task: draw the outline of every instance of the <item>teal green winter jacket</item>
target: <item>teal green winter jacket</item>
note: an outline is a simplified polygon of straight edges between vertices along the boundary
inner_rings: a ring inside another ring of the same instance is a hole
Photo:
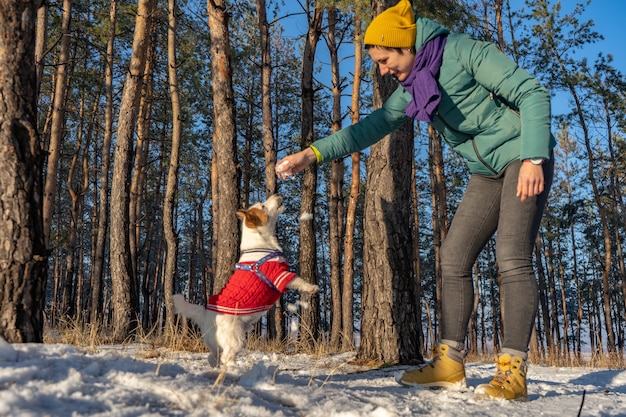
[[[471,173],[490,175],[498,174],[511,162],[516,159],[549,158],[556,143],[550,131],[550,99],[547,90],[492,44],[475,40],[464,34],[448,34],[438,78],[438,85],[442,98],[434,115],[432,125],[456,151],[466,159]],[[313,143],[319,162],[333,160],[368,147],[396,129],[408,119],[404,111],[412,97],[400,85],[383,105],[359,122]],[[416,16],[417,35],[416,40],[416,50],[429,40],[449,31],[433,21]]]

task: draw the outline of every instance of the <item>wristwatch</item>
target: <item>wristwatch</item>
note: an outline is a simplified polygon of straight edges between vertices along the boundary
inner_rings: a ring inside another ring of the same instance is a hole
[[[529,162],[533,164],[534,165],[543,165],[544,161],[545,163],[545,158],[529,158],[531,159],[526,159],[522,162]]]

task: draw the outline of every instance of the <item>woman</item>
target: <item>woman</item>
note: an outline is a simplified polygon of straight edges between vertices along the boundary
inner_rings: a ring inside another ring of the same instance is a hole
[[[407,385],[445,387],[465,384],[464,343],[473,303],[472,266],[482,249],[497,230],[496,253],[501,282],[504,337],[502,350],[497,359],[495,376],[491,382],[477,387],[476,394],[486,398],[526,399],[527,351],[537,308],[537,289],[532,260],[534,244],[553,175],[552,150],[556,143],[550,132],[550,99],[546,89],[491,44],[474,40],[463,34],[451,34],[437,23],[414,15],[409,0],[403,0],[380,14],[368,26],[364,39],[369,55],[377,65],[381,75],[391,74],[401,84],[383,106],[358,123],[313,143],[311,147],[282,159],[277,166],[277,175],[284,179],[315,162],[327,162],[366,148],[403,124],[407,117],[431,123],[453,149],[466,159],[471,177],[441,249],[442,279],[441,339],[433,351],[433,361],[401,375],[397,381]]]

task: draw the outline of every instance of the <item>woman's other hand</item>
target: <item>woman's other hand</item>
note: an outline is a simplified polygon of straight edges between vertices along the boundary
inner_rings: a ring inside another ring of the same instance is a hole
[[[517,189],[517,196],[523,201],[530,197],[541,194],[544,190],[544,178],[542,165],[536,165],[528,161],[524,161],[520,169],[519,173]]]

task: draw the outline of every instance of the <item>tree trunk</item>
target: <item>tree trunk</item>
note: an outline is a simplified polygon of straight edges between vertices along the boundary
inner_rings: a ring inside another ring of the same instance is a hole
[[[406,123],[398,130],[371,147],[370,156],[367,165],[367,183],[365,211],[363,306],[362,336],[358,356],[363,359],[373,359],[388,363],[407,363],[413,361],[422,361],[416,317],[420,310],[417,303],[413,262],[413,245],[410,226],[411,218],[411,193],[410,188],[414,149],[412,124]],[[382,77],[377,70],[374,79],[374,106],[378,108],[396,87],[395,81]],[[375,15],[397,2],[386,0],[375,0],[373,4]]]
[[[441,259],[440,252],[442,243],[446,236],[449,226],[447,207],[447,200],[442,143],[440,137],[431,125],[428,127],[429,143],[429,155],[431,162],[429,165],[429,174],[432,193],[431,197],[432,211],[433,247],[435,266],[434,268],[436,285],[435,292],[435,323],[438,324],[441,318],[441,294],[442,282]],[[439,334],[437,325],[435,325],[435,337],[438,338]]]
[[[101,160],[99,177],[100,183],[97,228],[95,235],[96,243],[94,254],[93,267],[91,273],[91,299],[90,322],[94,324],[102,323],[103,299],[102,293],[103,285],[102,281],[103,275],[107,233],[109,221],[109,175],[113,126],[113,74],[115,38],[117,7],[117,0],[111,0],[109,24],[109,36],[107,44],[107,49],[105,75],[105,95],[106,99],[105,110],[105,128],[101,151]]]
[[[478,318],[479,296],[480,295],[479,288],[479,279],[481,275],[477,264],[475,264],[474,269],[475,269],[474,276],[474,298],[471,316],[470,315],[468,335],[469,341],[469,346],[468,353],[473,354],[478,354]]]
[[[182,127],[177,74],[176,51],[176,0],[168,0],[169,21],[168,30],[168,71],[172,110],[172,135],[170,161],[163,211],[164,232],[167,245],[167,254],[164,281],[164,288],[166,319],[165,325],[168,330],[174,328],[174,319],[173,297],[178,251],[178,237],[175,225],[175,211],[177,204],[179,157]]]
[[[92,163],[92,156],[95,160],[95,153],[90,152],[94,136],[94,132],[97,126],[96,120],[100,115],[99,110],[101,102],[100,95],[102,89],[100,85],[97,100],[93,100],[91,113],[86,132],[86,139],[82,154],[82,185],[81,194],[79,200],[79,210],[76,217],[80,219],[78,231],[78,237],[76,255],[77,296],[76,300],[77,312],[77,317],[81,320],[88,318],[89,306],[90,282],[85,274],[85,251],[87,247],[86,241],[91,240],[88,233],[88,229],[84,219],[86,218],[85,209],[85,196],[90,188],[90,174]]]
[[[143,328],[145,330],[151,329],[157,321],[158,306],[157,301],[159,277],[160,271],[158,259],[162,245],[161,230],[156,220],[156,211],[160,203],[146,205],[145,238],[145,245],[143,251],[143,276],[141,290],[143,295],[144,303],[142,312]],[[153,190],[154,202],[161,202],[163,176],[158,174]],[[161,144],[158,159],[163,160],[165,155],[164,146],[164,140],[158,140]]]
[[[604,242],[604,257],[602,265],[602,288],[603,308],[605,323],[605,329],[607,333],[607,351],[611,354],[616,353],[616,344],[611,313],[611,309],[612,303],[610,294],[612,289],[610,282],[611,267],[612,261],[612,246],[610,229],[608,223],[608,218],[607,211],[603,201],[604,197],[597,184],[595,168],[594,167],[596,158],[593,149],[592,141],[587,124],[584,117],[585,111],[574,84],[569,84],[568,86],[575,104],[575,111],[578,116],[581,127],[583,131],[583,137],[588,159],[588,176],[592,187],[594,200],[596,204],[600,221],[602,228],[602,234]]]
[[[351,181],[349,201],[347,207],[344,237],[344,254],[342,300],[342,321],[343,327],[342,350],[349,351],[354,349],[354,299],[354,241],[356,213],[359,201],[360,189],[360,153],[356,152],[351,155]],[[354,49],[355,47],[353,82],[351,101],[351,121],[353,125],[360,120],[360,94],[363,59],[363,51],[360,14],[357,7],[355,11],[354,24]]]
[[[232,269],[238,258],[238,223],[235,214],[239,204],[239,185],[237,179],[236,138],[234,93],[232,85],[232,74],[228,23],[229,15],[224,0],[208,0],[208,20],[211,42],[211,59],[213,100],[214,104],[213,151],[212,177],[217,180],[212,181],[213,189],[214,253],[215,290],[222,288],[230,276]]]
[[[261,76],[262,126],[263,142],[265,165],[265,179],[266,197],[270,196],[278,191],[275,170],[275,166],[277,157],[276,146],[273,130],[273,121],[271,95],[272,93],[272,72],[271,47],[269,29],[266,12],[266,0],[256,0],[256,7],[258,19],[261,51]],[[285,338],[285,322],[283,314],[282,298],[275,303],[273,308],[268,311],[267,318],[268,336],[273,339],[282,340]]]
[[[498,45],[499,49],[504,52],[506,43],[504,36],[503,23],[502,18],[503,0],[495,0],[494,3],[496,24],[496,28]]]
[[[157,29],[156,24],[152,24],[149,31],[150,32],[146,55],[145,64],[137,122],[137,132],[130,190],[129,217],[129,240],[132,275],[138,277],[140,273],[139,265],[143,262],[148,264],[150,259],[144,259],[150,251],[144,250],[151,244],[146,241],[142,251],[138,249],[142,247],[142,234],[149,235],[146,231],[148,219],[153,213],[148,213],[145,202],[149,148],[151,143],[151,112],[154,99],[153,88],[153,76],[157,44],[156,35]],[[161,201],[155,197],[155,206],[160,207]],[[150,303],[146,303],[143,308],[148,309],[152,307]],[[158,181],[162,180],[160,175]],[[150,324],[144,322],[145,326]],[[165,132],[160,132],[165,136]]]
[[[546,284],[546,276],[542,262],[537,262],[537,277],[539,300],[539,307],[544,326],[543,333],[545,340],[547,351],[550,352],[554,349],[553,344],[550,316],[548,290]],[[542,248],[542,243],[539,235],[538,235],[535,242],[535,259],[541,260]],[[541,337],[540,333],[537,337]]]
[[[130,258],[129,225],[129,188],[135,126],[137,122],[137,111],[140,101],[149,36],[155,0],[139,0],[132,50],[132,55],[123,91],[118,122],[118,132],[114,155],[114,165],[111,192],[111,210],[110,259],[112,280],[113,340],[122,342],[137,328],[138,300],[136,278],[132,273],[132,263]]]
[[[503,332],[503,327],[501,318],[504,313],[501,311],[502,302],[498,303],[499,296],[497,289],[501,288],[499,276],[496,271],[495,277],[491,267],[488,270],[490,300],[490,304],[492,315],[492,323],[493,331],[491,344],[494,352],[501,352],[501,343]],[[491,240],[487,245],[487,265],[495,265],[494,261],[495,257],[493,245],[492,245]]]
[[[363,313],[361,344],[358,357],[379,360],[385,363],[406,363],[412,360],[421,360],[419,349],[419,334],[416,317],[420,310],[416,304],[415,278],[413,272],[413,251],[410,230],[410,177],[413,151],[412,126],[408,124],[372,147],[367,167],[368,174],[365,209]]]
[[[602,96],[603,109],[605,117],[605,123],[607,131],[607,147],[609,152],[611,172],[608,176],[611,184],[611,193],[613,197],[610,201],[610,205],[611,221],[615,226],[613,231],[616,249],[616,260],[618,264],[617,270],[620,272],[616,281],[621,281],[622,303],[616,302],[620,307],[621,313],[616,314],[619,321],[626,320],[626,266],[622,244],[623,239],[623,235],[620,231],[620,219],[626,219],[626,211],[623,202],[623,188],[620,172],[615,172],[618,165],[618,161],[623,156],[618,152],[617,158],[614,143],[613,123],[611,115],[613,107],[617,107],[617,111],[621,113],[622,102],[614,98],[617,94],[613,94],[604,90],[604,85],[612,85],[606,79],[600,88]],[[624,337],[618,337],[620,352],[624,347]],[[623,93],[624,84],[621,84],[616,88]],[[624,326],[616,326],[623,333]],[[617,100],[617,103],[613,103],[612,100]]]
[[[205,242],[203,225],[204,223],[204,204],[208,196],[210,189],[208,185],[200,200],[197,207],[198,226],[197,230],[198,234],[197,236],[196,253],[200,261],[201,275],[201,289],[195,298],[190,298],[190,302],[199,301],[204,305],[209,297],[208,288],[212,288],[212,282],[210,282],[213,276],[211,268],[210,261],[206,259],[205,252]]]
[[[84,196],[89,187],[88,176],[89,178],[88,167],[83,157],[88,153],[89,141],[89,127],[85,133],[84,123],[85,115],[84,109],[85,103],[82,97],[79,109],[79,117],[81,125],[76,136],[76,147],[71,161],[67,179],[67,185],[71,200],[70,221],[68,232],[68,241],[66,253],[66,268],[63,299],[63,310],[71,317],[78,317],[82,312],[82,280],[78,272],[80,259],[80,237],[82,233],[82,224],[84,200]],[[79,161],[84,169],[86,164],[88,169],[82,171],[82,185],[77,183],[77,172]],[[96,107],[99,100],[94,100]],[[83,147],[83,140],[87,141]]]
[[[37,78],[35,70],[35,16],[41,1],[6,0],[0,3],[0,94],[0,184],[0,203],[2,210],[0,221],[0,265],[0,336],[10,343],[43,342],[45,290],[47,275],[47,253],[44,239],[42,202],[43,194],[43,159],[37,127]]]
[[[343,229],[343,179],[345,168],[343,160],[332,161],[331,166],[329,216],[330,238],[330,281],[331,303],[331,325],[330,346],[332,350],[338,350],[340,346],[341,336],[343,332],[342,317],[342,278],[341,274]],[[339,69],[338,49],[339,45],[336,39],[337,11],[334,7],[328,10],[328,40],[327,44],[330,52],[332,93],[333,100],[332,105],[332,133],[341,130],[341,94],[342,90]]]
[[[560,288],[561,305],[563,320],[563,338],[564,352],[568,361],[570,358],[570,348],[568,330],[569,332],[569,317],[567,305],[567,301],[566,272],[564,267],[563,252],[561,244],[561,240],[557,238],[556,241],[557,247],[558,267],[559,265],[558,273]]]
[[[558,358],[561,350],[560,347],[561,340],[558,305],[558,298],[556,293],[554,264],[555,266],[554,251],[552,241],[548,233],[546,237],[546,247],[540,252],[547,254],[547,269],[546,273],[548,285],[548,291],[550,303],[551,329],[551,336],[553,343],[553,351],[551,352],[552,358]],[[538,265],[542,264],[542,257],[537,257],[536,260]],[[539,265],[538,269],[541,268]]]
[[[49,247],[49,242],[57,190],[57,180],[58,164],[60,153],[61,142],[64,132],[65,104],[68,81],[68,76],[67,71],[70,54],[70,28],[72,0],[63,0],[62,31],[60,46],[59,61],[56,68],[56,78],[54,94],[52,106],[52,116],[50,142],[48,149],[48,155],[46,175],[44,188],[43,205],[44,239],[47,247]]]
[[[300,253],[299,258],[300,276],[309,283],[316,284],[318,280],[317,273],[316,234],[314,217],[315,197],[317,186],[317,166],[313,164],[304,171],[301,202],[301,214],[309,217],[300,221]],[[320,34],[323,15],[323,11],[317,4],[308,19],[309,25],[304,47],[301,86],[302,99],[301,116],[301,132],[302,148],[310,146],[314,139],[314,100],[313,75],[316,49]],[[314,295],[308,309],[302,309],[299,334],[303,343],[312,347],[319,334],[319,316],[318,295]]]
[[[411,187],[412,209],[412,229],[413,257],[412,261],[415,280],[416,302],[418,312],[415,318],[419,333],[419,351],[424,352],[424,339],[420,301],[422,297],[421,286],[421,272],[420,249],[420,221],[419,198],[419,191],[417,185],[417,179],[416,164],[414,160],[411,165]]]
[[[263,141],[265,164],[265,173],[266,195],[268,197],[276,193],[277,186],[275,170],[276,158],[276,146],[272,128],[273,124],[271,95],[272,89],[272,69],[269,27],[266,14],[266,4],[265,0],[257,0],[256,4],[259,26],[261,50],[261,84],[262,94],[261,98],[262,104],[262,123]]]
[[[49,6],[47,1],[41,1],[41,6],[37,9],[36,28],[36,35],[35,58],[37,77],[37,96],[38,98],[44,69],[44,56],[47,47],[48,23],[48,14]]]
[[[566,205],[568,209],[568,213],[562,220],[569,231],[572,265],[572,280],[574,281],[576,290],[576,320],[574,341],[573,343],[578,359],[581,352],[581,347],[582,343],[581,336],[581,331],[583,324],[582,288],[578,271],[578,254],[577,235],[575,229],[575,223],[571,211],[575,206],[572,194],[572,190],[573,168],[570,162],[570,157],[577,146],[576,141],[571,138],[568,130],[565,130],[563,135],[559,139],[559,147],[561,151],[559,159],[562,160],[562,170],[564,175],[564,179],[563,183],[567,198]]]

